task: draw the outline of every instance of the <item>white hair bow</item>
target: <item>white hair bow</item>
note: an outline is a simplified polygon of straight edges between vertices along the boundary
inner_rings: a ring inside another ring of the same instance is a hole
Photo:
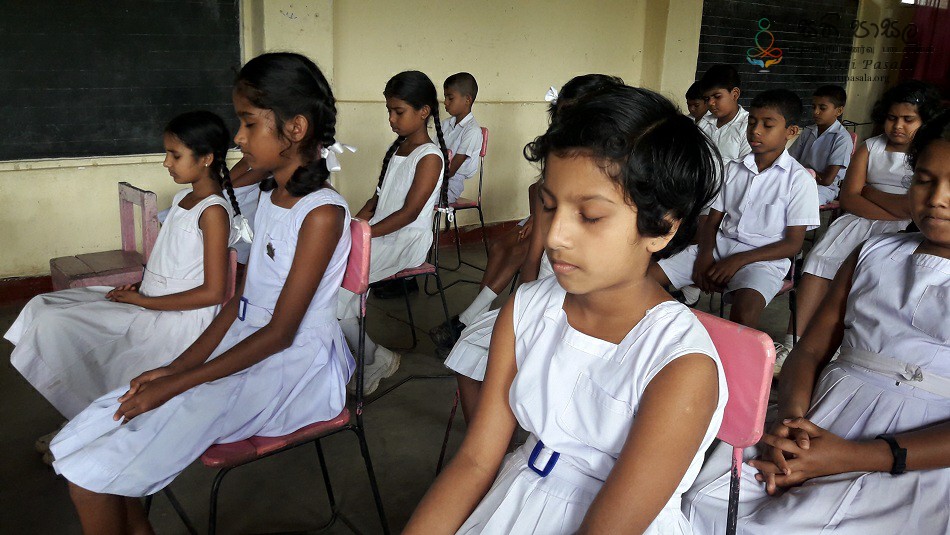
[[[437,205],[436,211],[440,212],[446,215],[447,222],[452,223],[455,218],[454,213],[455,209],[450,206],[442,207]]]
[[[547,91],[544,97],[544,100],[553,104],[556,104],[558,99],[558,92],[556,88],[551,86]]]
[[[321,148],[321,155],[326,161],[327,166],[330,172],[339,172],[341,168],[337,155],[344,153],[344,149],[348,150],[353,153],[357,151],[356,147],[338,142],[326,147]]]
[[[237,233],[239,240],[249,244],[252,243],[253,236],[253,232],[247,219],[244,215],[240,214],[234,217],[232,221],[232,228]]]

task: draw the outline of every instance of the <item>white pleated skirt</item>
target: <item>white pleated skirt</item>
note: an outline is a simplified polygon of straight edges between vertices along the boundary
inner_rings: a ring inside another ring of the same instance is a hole
[[[812,479],[778,497],[770,497],[754,478],[757,471],[746,463],[742,468],[738,533],[753,534],[795,533],[829,533],[855,535],[911,533],[918,535],[950,534],[950,469],[915,471],[896,476],[885,472],[840,474]],[[950,400],[914,388],[904,383],[898,386],[894,381],[849,363],[834,362],[826,368],[816,389],[810,421],[834,433],[850,440],[869,440],[880,434],[892,434],[950,420]],[[725,528],[729,486],[729,457],[732,448],[723,443],[707,462],[694,487],[686,495],[683,508],[697,533],[723,533]],[[754,447],[743,452],[747,460],[758,454]]]
[[[872,220],[846,213],[834,220],[825,233],[808,254],[802,271],[826,279],[833,279],[839,268],[853,251],[857,247],[869,238],[875,236],[902,231],[910,224],[910,220],[887,221],[883,220]]]
[[[122,425],[111,418],[119,406],[117,400],[128,388],[117,389],[98,399],[71,421],[52,441],[51,450],[55,458],[54,469],[72,483],[94,492],[136,497],[150,495],[162,489],[212,444],[236,442],[254,436],[282,436],[315,422],[334,418],[344,409],[345,385],[353,369],[353,361],[336,320],[328,323],[301,327],[291,347],[233,375],[195,387],[173,398],[158,408],[141,415]],[[212,356],[216,357],[261,327],[236,320]]]
[[[68,418],[74,417],[95,399],[117,388],[127,388],[130,380],[144,372],[167,364],[193,343],[213,319],[218,310],[217,306],[187,311],[161,311],[145,309],[135,305],[108,301],[104,296],[112,287],[87,287],[57,291],[37,296],[30,300],[4,336],[16,346],[11,354],[11,363],[58,411]]]
[[[459,374],[481,382],[484,381],[488,361],[489,347],[494,326],[500,309],[486,311],[478,316],[472,323],[463,330],[458,341],[452,349],[444,363],[446,367]]]
[[[489,491],[456,534],[463,535],[490,534],[548,535],[576,533],[596,495],[603,486],[603,482],[571,471],[565,474],[564,466],[556,466],[548,476],[542,478],[526,465],[530,451],[525,444],[507,456],[498,475]],[[644,533],[654,535],[686,535],[692,533],[688,522],[677,506],[668,506],[662,509],[654,521]]]

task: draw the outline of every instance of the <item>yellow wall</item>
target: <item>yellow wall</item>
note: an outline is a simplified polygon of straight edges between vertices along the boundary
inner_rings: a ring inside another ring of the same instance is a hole
[[[527,213],[526,189],[538,172],[520,156],[523,145],[542,132],[546,124],[544,93],[549,85],[559,86],[575,75],[593,72],[616,74],[630,83],[658,89],[678,103],[692,81],[697,59],[702,0],[615,0],[592,3],[575,0],[450,2],[365,0],[242,0],[242,43],[244,60],[266,50],[294,50],[314,58],[330,79],[339,102],[338,139],[358,147],[359,153],[342,156],[343,171],[333,180],[351,204],[358,208],[374,188],[382,156],[393,137],[386,120],[382,92],[387,78],[404,69],[426,71],[440,89],[443,78],[462,69],[473,73],[481,85],[474,115],[491,130],[485,189],[487,221],[512,220]],[[117,247],[119,233],[115,183],[122,180],[158,192],[160,205],[166,207],[177,188],[164,171],[159,155],[0,163],[0,224],[9,231],[0,234],[0,277],[47,274],[50,257]]]

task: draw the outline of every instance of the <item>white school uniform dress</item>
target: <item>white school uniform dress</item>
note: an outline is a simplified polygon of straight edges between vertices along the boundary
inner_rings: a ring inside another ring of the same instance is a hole
[[[873,237],[862,247],[847,303],[841,357],[824,368],[816,386],[807,418],[817,425],[848,440],[873,440],[878,434],[896,434],[950,421],[950,389],[944,386],[943,396],[923,388],[937,375],[950,384],[950,259],[914,252],[924,239],[917,233]],[[769,497],[754,477],[758,470],[744,465],[740,490],[738,534],[831,533],[846,535],[894,534],[937,535],[950,533],[950,468],[916,471],[894,476],[886,472],[854,472],[814,478],[778,497]],[[683,503],[697,533],[722,533],[725,529],[731,447],[717,449]],[[923,381],[905,380],[899,375],[876,372],[851,356],[870,352],[910,377],[920,372]],[[748,460],[758,452],[751,447],[743,455]]]
[[[238,203],[241,213],[245,217],[253,233],[255,217],[261,192],[259,183],[234,188],[235,199]],[[239,263],[247,265],[251,247],[250,243],[240,240],[232,246],[237,250],[237,259]]]
[[[455,117],[448,118],[441,123],[444,139],[447,149],[455,155],[464,155],[469,156],[453,176],[449,178],[448,191],[448,202],[453,203],[460,197],[464,189],[464,181],[477,174],[482,143],[482,135],[481,128],[475,119],[474,114],[470,113],[460,121],[456,121]]]
[[[747,138],[749,113],[740,105],[736,116],[728,123],[720,127],[716,126],[718,119],[710,113],[704,116],[698,124],[700,128],[712,141],[720,152],[724,164],[734,160],[741,160],[752,151]]]
[[[644,533],[653,534],[689,534],[691,529],[681,510],[681,494],[689,488],[699,471],[705,451],[719,429],[728,394],[721,364],[708,334],[691,311],[681,304],[670,300],[651,308],[618,345],[573,330],[562,307],[566,293],[553,276],[520,286],[515,298],[513,320],[517,371],[509,392],[509,404],[519,424],[531,434],[528,442],[507,456],[490,490],[460,529],[458,534],[505,533],[571,534],[577,531],[591,503],[614,466],[633,424],[640,400],[648,384],[668,364],[682,355],[698,353],[710,356],[717,364],[719,389],[717,407],[691,463],[670,499]]]
[[[486,311],[475,318],[461,333],[459,339],[450,352],[444,363],[446,367],[457,373],[478,381],[483,381],[487,367],[490,342],[495,323],[500,309]],[[554,275],[553,269],[545,251],[541,257],[538,280]]]
[[[416,219],[404,227],[390,234],[372,238],[369,281],[374,282],[387,278],[404,269],[415,267],[425,262],[432,243],[433,207],[438,204],[444,172],[444,158],[438,144],[426,143],[416,148],[407,156],[392,155],[379,192],[376,210],[368,224],[373,225],[384,219],[402,207],[411,188],[417,166],[422,158],[431,154],[438,156],[443,165],[439,172],[439,180]],[[344,289],[340,292],[337,313],[339,319],[356,318],[358,312],[359,296]]]
[[[785,150],[768,169],[759,172],[753,154],[749,154],[741,161],[732,162],[726,166],[726,179],[719,194],[710,207],[725,214],[717,235],[713,257],[717,261],[735,254],[766,246],[784,239],[786,226],[805,226],[810,231],[820,224],[817,199],[817,187],[814,178]],[[790,267],[789,258],[748,264],[739,269],[726,286],[727,293],[743,288],[750,288],[759,292],[767,303],[777,294]],[[692,245],[676,255],[658,262],[674,288],[680,288],[692,284],[692,272],[698,253],[698,245]]]
[[[858,245],[873,236],[902,231],[909,225],[911,220],[899,220],[893,221],[868,219],[849,213],[845,213],[836,219],[812,249],[805,261],[803,271],[825,279],[833,279],[841,265]],[[865,141],[869,154],[866,184],[887,193],[902,194],[907,193],[913,172],[906,160],[906,153],[890,152],[885,151],[887,139],[883,134]]]
[[[840,184],[844,177],[854,149],[853,141],[850,134],[840,122],[836,121],[819,136],[818,132],[818,125],[812,125],[805,127],[802,132],[789,149],[789,154],[805,167],[820,173],[829,166],[834,165],[841,166],[832,184],[828,186],[818,184],[819,204],[825,204],[837,198],[840,188]]]
[[[122,426],[111,419],[126,388],[117,389],[95,401],[74,419],[51,442],[55,470],[71,482],[94,492],[139,497],[160,491],[212,444],[236,442],[254,436],[282,436],[312,423],[336,417],[345,407],[345,386],[355,366],[333,312],[350,249],[350,236],[346,226],[299,327],[291,346],[238,373],[189,389],[154,410],[141,414]],[[270,192],[262,192],[256,219],[257,234],[252,245],[245,288],[239,314],[209,358],[214,359],[267,325],[289,272],[296,249],[299,231],[306,216],[314,209],[327,204],[342,207],[350,221],[346,202],[336,191],[325,188],[302,197],[290,210],[272,204]]]
[[[188,347],[204,330],[220,309],[219,304],[195,310],[169,311],[151,310],[135,305],[109,301],[105,297],[112,287],[95,286],[57,291],[37,296],[30,301],[4,336],[16,346],[11,355],[12,364],[58,411],[71,419],[96,398],[116,388],[127,387],[130,381],[141,373],[168,363]],[[138,291],[145,296],[156,297],[182,292],[201,286],[204,281],[204,248],[202,232],[198,225],[199,217],[208,207],[221,206],[232,216],[231,204],[219,195],[210,195],[188,210],[178,205],[191,190],[185,189],[176,194],[164,224],[158,234]],[[237,237],[232,230],[228,244],[233,244]]]

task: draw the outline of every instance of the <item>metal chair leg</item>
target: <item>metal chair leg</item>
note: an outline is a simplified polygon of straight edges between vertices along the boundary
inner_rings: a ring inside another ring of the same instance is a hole
[[[437,271],[434,275],[439,291],[445,317],[447,322],[451,322],[450,316],[445,295],[445,290],[442,283],[440,276]],[[414,337],[415,341],[415,332],[413,330]]]
[[[221,482],[223,478],[230,470],[230,468],[226,468],[219,471],[214,478],[211,491],[209,510],[209,527],[208,531],[209,535],[214,535],[216,532],[217,500]]]
[[[436,476],[440,473],[443,467],[447,446],[455,417],[460,400],[460,394],[458,388],[455,393],[453,405],[449,417],[444,437],[442,444],[439,458],[437,463],[436,472]]]
[[[163,492],[177,514],[185,526],[190,535],[197,535],[198,531],[194,526],[178,500],[171,491],[170,489],[166,488]]]
[[[331,512],[330,518],[322,525],[314,530],[316,531],[323,531],[333,525],[340,516],[335,500],[332,488],[329,474],[321,444],[319,438],[313,442],[317,453],[326,489]]]
[[[403,278],[402,281],[409,322],[410,329],[412,337],[412,344],[407,350],[412,350],[418,345],[418,339],[415,330],[414,321],[407,283],[407,279]],[[440,291],[441,291],[441,283],[437,274],[436,276]],[[444,294],[443,299],[444,301]]]
[[[365,434],[362,428],[362,417],[358,414],[358,424],[351,429],[357,436],[360,446],[360,450],[364,460],[372,492],[384,535],[389,535],[390,531],[386,518],[380,493],[371,460],[366,439]]]
[[[487,232],[485,225],[483,213],[480,205],[478,205],[477,209],[481,226],[482,238],[485,249],[487,255],[489,251],[489,245],[488,241]]]

